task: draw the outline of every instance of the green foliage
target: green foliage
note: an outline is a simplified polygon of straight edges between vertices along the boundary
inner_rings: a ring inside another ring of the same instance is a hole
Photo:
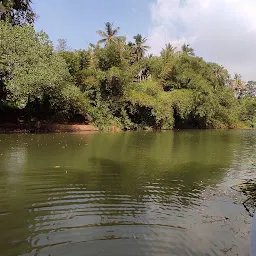
[[[156,129],[167,128],[172,129],[174,121],[173,118],[173,111],[171,103],[169,99],[164,95],[162,90],[160,86],[155,82],[147,82],[139,83],[132,84],[126,94],[127,101],[131,104],[130,109],[130,115],[132,120],[139,125],[152,127]]]
[[[186,128],[235,128],[242,122],[250,123],[251,127],[255,122],[255,82],[251,81],[247,83],[247,89],[239,74],[232,80],[226,69],[218,64],[205,62],[202,58],[196,57],[193,49],[187,44],[183,45],[180,52],[169,43],[161,52],[161,56],[144,56],[149,47],[144,45],[148,41],[139,34],[134,37],[135,42],[126,44],[124,37],[118,36],[119,28],[113,28],[113,24],[106,22],[105,31],[97,31],[102,38],[96,45],[90,44],[89,50],[69,50],[65,40],[59,40],[57,51],[53,50],[52,43],[44,32],[36,33],[32,26],[13,26],[5,22],[0,22],[0,28],[1,45],[0,52],[0,111],[15,109],[29,109],[31,115],[56,120],[71,120],[76,115],[86,116],[100,128],[105,129],[114,126],[126,129],[148,128],[159,129]]]
[[[86,116],[89,106],[89,102],[81,93],[79,89],[71,84],[68,84],[63,88],[62,93],[62,102],[61,100],[62,108],[70,115],[67,117],[71,117],[75,114],[81,114],[82,116]],[[63,107],[64,105],[64,109]]]
[[[169,93],[169,94],[171,98],[173,108],[175,113],[176,113],[176,117],[179,116],[179,118],[184,119],[188,118],[189,117],[191,113],[193,113],[195,107],[194,104],[194,96],[192,91],[188,90],[175,90]]]
[[[13,27],[6,23],[0,22],[1,49],[0,47],[1,64],[0,68],[1,72],[1,79],[3,91],[6,91],[4,100],[14,102],[17,107],[22,109],[34,102],[38,104],[45,104],[46,99],[48,102],[48,108],[53,112],[60,111],[68,113],[72,107],[76,111],[80,105],[79,111],[83,107],[84,98],[79,97],[80,91],[72,84],[67,86],[67,82],[70,81],[70,77],[65,60],[57,53],[53,52],[53,47],[46,34],[42,32],[36,33],[32,26]]]
[[[192,47],[191,48],[189,44],[183,44],[182,47],[182,52],[186,55],[195,56],[194,49]]]
[[[92,120],[97,127],[102,130],[106,130],[113,126],[118,126],[120,125],[119,121],[117,117],[113,116],[112,111],[110,108],[109,103],[99,98],[99,99],[96,100],[96,104],[93,106],[89,107],[88,111],[90,116],[92,119]]]
[[[78,71],[88,68],[90,64],[90,55],[88,51],[82,50],[78,50],[76,51],[59,51],[59,55],[64,59],[68,67],[69,73],[73,76],[75,76]]]
[[[240,118],[241,120],[246,122],[251,126],[254,128],[255,128],[256,118],[256,98],[251,96],[246,96],[245,98],[241,99],[241,107]]]
[[[87,98],[93,101],[97,98],[97,96],[100,92],[100,82],[103,78],[104,80],[104,73],[95,69],[91,68],[87,68],[89,69],[84,69],[77,72],[75,78],[77,86],[79,87],[81,91],[85,96]]]
[[[96,48],[95,53],[95,58],[97,59],[97,63],[96,67],[103,71],[105,71],[111,68],[112,67],[120,67],[121,65],[121,52],[118,46],[114,44],[110,44],[103,48]]]
[[[170,43],[169,43],[164,46],[166,47],[162,49],[160,53],[161,57],[166,61],[171,58],[174,57],[174,56],[176,52],[177,48],[172,46]]]
[[[156,80],[160,80],[161,78],[161,74],[164,68],[165,63],[164,62],[161,58],[153,56],[154,57],[144,59],[139,62],[138,65],[141,67],[145,67],[149,68],[151,74],[153,79]]]
[[[101,85],[101,91],[103,98],[108,99],[112,97],[119,97],[123,96],[124,92],[124,88],[126,76],[123,75],[122,70],[116,67],[111,67],[106,73],[105,71],[105,76],[103,80],[102,78]]]
[[[31,6],[31,0],[4,0],[0,1],[0,19],[13,25],[18,25],[31,24],[34,22],[35,18],[35,14],[32,9]]]
[[[247,85],[246,86],[246,90],[244,90],[243,95],[244,96],[250,96],[255,98],[256,96],[256,81],[248,81]]]

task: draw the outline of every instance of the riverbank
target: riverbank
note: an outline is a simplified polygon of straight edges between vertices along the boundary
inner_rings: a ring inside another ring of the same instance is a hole
[[[0,134],[7,133],[51,133],[74,132],[98,132],[102,130],[98,128],[92,124],[70,123],[47,123],[35,122],[31,122],[29,123],[6,123],[0,124]],[[231,129],[234,130],[249,130],[254,129],[256,128],[252,128],[245,125],[240,125],[239,127]],[[113,132],[117,132],[123,130],[117,126],[113,126],[106,129],[106,131]],[[151,128],[146,128],[142,129],[138,129],[141,130],[156,131],[155,129]],[[187,129],[175,129],[175,128],[171,130],[189,130]],[[231,130],[222,128],[220,129],[217,130]],[[169,130],[167,129],[161,129],[164,130]]]
[[[8,123],[0,124],[0,133],[49,133],[70,132],[96,132],[100,130],[96,127],[90,124],[73,124],[67,123],[69,124],[49,123],[42,123],[36,122],[38,123]]]

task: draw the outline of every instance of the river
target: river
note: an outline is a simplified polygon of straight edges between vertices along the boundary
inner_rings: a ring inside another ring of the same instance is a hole
[[[230,255],[249,256],[249,235],[251,219],[241,203],[243,196],[229,188],[245,179],[255,177],[256,168],[249,162],[255,158],[256,150],[256,132],[252,130],[222,131],[194,131],[142,132],[99,133],[79,134],[0,134],[0,256],[21,256],[38,255],[42,256],[127,255],[167,255],[196,256]]]

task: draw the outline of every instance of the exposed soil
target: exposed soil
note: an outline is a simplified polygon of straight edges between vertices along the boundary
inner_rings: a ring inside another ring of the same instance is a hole
[[[35,123],[6,123],[0,124],[0,133],[44,133],[65,132],[93,132],[98,131],[100,130],[96,127],[90,124],[65,124],[45,123],[37,122]]]

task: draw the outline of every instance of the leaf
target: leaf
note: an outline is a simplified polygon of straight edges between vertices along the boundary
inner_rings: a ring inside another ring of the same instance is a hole
[[[107,37],[107,35],[104,31],[100,30],[98,30],[97,33],[102,37]]]

